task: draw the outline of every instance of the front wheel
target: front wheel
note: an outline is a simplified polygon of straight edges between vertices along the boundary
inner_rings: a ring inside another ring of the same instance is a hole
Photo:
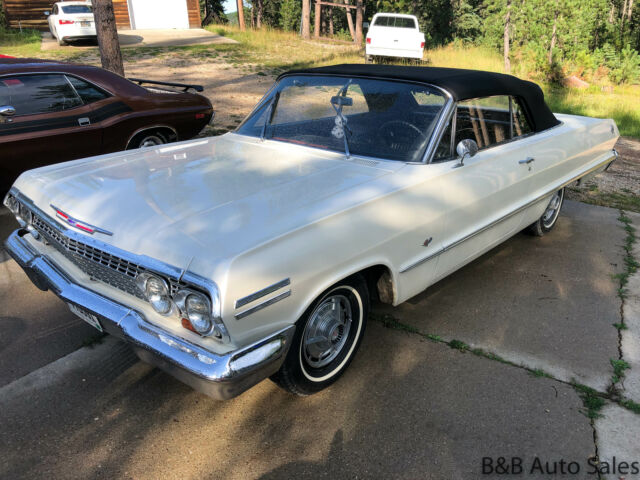
[[[297,327],[291,347],[281,368],[271,379],[282,388],[294,394],[302,396],[313,394],[331,385],[343,374],[354,357],[364,333],[369,309],[369,296],[366,283],[361,276],[354,276],[333,286],[318,298],[297,323]]]
[[[564,196],[564,187],[553,194],[547,207],[542,216],[534,223],[527,228],[527,232],[535,236],[542,236],[552,230],[556,223],[563,204]]]

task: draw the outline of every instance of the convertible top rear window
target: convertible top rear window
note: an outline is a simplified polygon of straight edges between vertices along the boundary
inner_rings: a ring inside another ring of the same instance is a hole
[[[267,97],[239,128],[236,133],[318,148],[390,160],[417,162],[421,161],[438,119],[447,100],[445,94],[433,87],[411,83],[353,77],[296,75],[283,77]]]

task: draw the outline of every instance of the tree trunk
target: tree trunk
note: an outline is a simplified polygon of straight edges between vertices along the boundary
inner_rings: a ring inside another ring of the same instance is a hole
[[[356,37],[351,13],[351,9],[345,9],[346,11],[346,15],[348,26],[350,33],[351,36],[354,41]],[[350,4],[350,0],[343,0],[346,5]]]
[[[302,0],[302,37],[305,39],[310,39],[310,0]]]
[[[362,45],[363,41],[363,0],[356,0],[356,35],[355,42],[358,46]]]
[[[101,59],[102,67],[119,75],[124,76],[124,69],[117,31],[112,0],[92,0],[94,13],[95,24]]]
[[[243,0],[237,0],[238,21],[239,27],[241,31],[245,31],[246,29],[244,17],[244,13]]]
[[[319,0],[315,0],[315,7],[314,30],[314,37],[319,40],[320,34],[322,14],[322,7],[318,1]]]
[[[633,4],[633,0],[629,0],[628,10],[627,15],[628,21],[631,21],[632,17]]]
[[[511,0],[507,0],[507,10],[505,18],[504,33],[504,64],[506,73],[510,73],[510,61],[509,57],[510,39],[510,34],[511,12]]]
[[[329,7],[328,12],[329,12],[328,19],[329,24],[328,26],[329,32],[329,36],[332,37],[334,36],[334,32],[333,13],[333,7]]]
[[[264,7],[264,0],[257,0],[257,8],[256,25],[258,29],[262,28],[262,23]]]
[[[557,26],[558,12],[559,6],[558,4],[559,0],[556,0],[554,15],[554,20],[551,39],[550,44],[548,59],[549,66],[553,64],[553,52],[557,39]]]

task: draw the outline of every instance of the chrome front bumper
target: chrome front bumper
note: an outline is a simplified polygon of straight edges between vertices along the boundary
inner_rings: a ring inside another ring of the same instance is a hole
[[[64,301],[80,307],[96,316],[105,331],[130,343],[141,360],[156,366],[194,388],[216,399],[225,400],[236,396],[276,372],[283,362],[291,343],[296,326],[290,326],[246,347],[221,355],[213,353],[165,331],[147,322],[141,314],[102,295],[96,293],[76,283],[48,258],[39,253],[22,237],[29,233],[22,228],[12,233],[6,241],[5,246],[12,257],[23,269],[34,284],[43,291],[50,290]]]

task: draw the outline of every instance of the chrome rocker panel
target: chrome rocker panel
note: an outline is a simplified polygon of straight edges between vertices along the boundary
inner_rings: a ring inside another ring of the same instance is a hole
[[[215,399],[224,400],[233,398],[274,373],[279,369],[289,349],[296,327],[292,325],[250,345],[222,355],[213,353],[173,335],[147,322],[141,314],[129,308],[73,282],[55,263],[38,252],[22,237],[29,233],[24,228],[13,232],[6,241],[5,245],[10,255],[22,268],[35,285],[42,290],[50,290],[64,301],[81,307],[97,316],[105,331],[130,343],[141,360],[158,367],[190,386]]]

